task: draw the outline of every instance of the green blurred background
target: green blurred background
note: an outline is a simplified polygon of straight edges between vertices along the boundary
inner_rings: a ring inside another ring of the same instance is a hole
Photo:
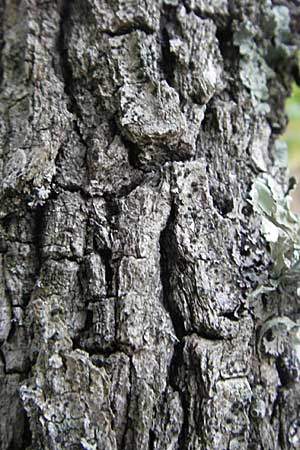
[[[293,88],[292,96],[287,100],[286,105],[286,111],[288,115],[289,119],[289,123],[285,133],[282,138],[287,142],[288,146],[289,161],[290,175],[296,177],[298,181],[297,189],[293,193],[293,199],[292,208],[295,213],[300,213],[300,188],[299,184],[300,180],[300,88],[294,83]]]

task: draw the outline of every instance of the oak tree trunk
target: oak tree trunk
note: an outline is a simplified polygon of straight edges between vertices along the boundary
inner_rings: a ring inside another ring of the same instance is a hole
[[[300,449],[299,365],[282,364],[288,360],[289,329],[273,335],[277,316],[297,320],[299,297],[276,292],[267,297],[250,295],[267,273],[270,261],[260,227],[260,219],[249,202],[249,191],[258,174],[270,174],[287,193],[286,171],[275,159],[276,139],[285,128],[284,104],[293,76],[300,79],[295,57],[300,21],[299,1],[202,0],[0,0],[1,93],[0,145],[1,151],[0,258],[0,446],[1,450],[29,449],[170,450]]]

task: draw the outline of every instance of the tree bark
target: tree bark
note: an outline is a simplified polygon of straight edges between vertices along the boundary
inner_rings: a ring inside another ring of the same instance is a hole
[[[299,80],[295,45],[299,39],[299,1],[205,0],[11,0],[0,2],[1,28],[1,200],[0,393],[0,448],[4,450],[97,449],[156,450],[295,449],[300,447],[300,363],[291,342],[291,331],[282,318],[298,323],[299,299],[294,292],[252,297],[253,290],[269,270],[270,260],[260,226],[261,220],[249,202],[249,191],[258,174],[270,174],[287,193],[286,171],[275,160],[275,141],[285,128],[284,101],[290,90],[292,76]]]

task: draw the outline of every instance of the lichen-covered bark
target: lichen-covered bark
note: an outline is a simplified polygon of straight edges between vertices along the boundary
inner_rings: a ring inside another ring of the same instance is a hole
[[[274,142],[285,126],[283,106],[293,76],[300,80],[295,58],[300,15],[298,1],[190,0],[55,0],[13,0],[0,2],[1,100],[0,282],[0,450],[75,449],[148,450],[297,449],[300,444],[300,366],[295,327],[300,302],[294,292],[277,292],[266,301],[261,297],[250,296],[270,264],[260,230],[260,221],[249,203],[249,190],[258,173],[270,172],[287,192],[286,172],[274,160]]]

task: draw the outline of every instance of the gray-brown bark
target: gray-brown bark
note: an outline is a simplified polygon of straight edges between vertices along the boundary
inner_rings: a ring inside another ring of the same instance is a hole
[[[270,172],[286,188],[285,172],[274,161],[274,141],[285,126],[283,106],[293,74],[299,78],[294,58],[300,7],[298,0],[282,2],[233,0],[51,0],[1,0],[1,187],[0,408],[0,449],[107,449],[148,450],[295,449],[300,447],[299,363],[294,353],[289,326],[269,320],[285,315],[296,323],[299,303],[295,292],[251,299],[251,294],[268,269],[269,260],[258,217],[249,204],[249,190],[258,173]]]

